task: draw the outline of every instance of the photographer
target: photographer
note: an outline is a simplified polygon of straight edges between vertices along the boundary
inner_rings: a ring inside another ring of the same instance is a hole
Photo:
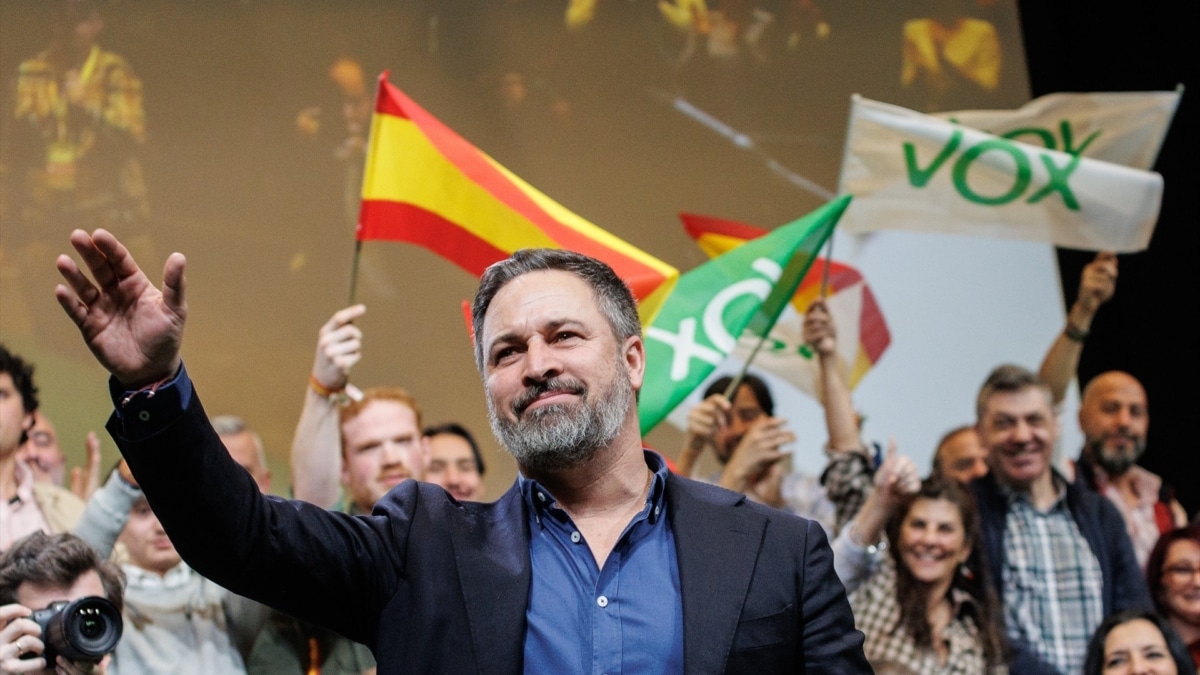
[[[48,535],[38,532],[21,539],[0,557],[0,675],[22,673],[47,673],[74,674],[105,673],[109,658],[106,654],[98,663],[87,660],[70,660],[61,654],[49,665],[44,657],[48,642],[55,648],[55,640],[47,639],[39,622],[54,612],[39,612],[58,601],[71,601],[90,596],[101,596],[113,604],[112,624],[108,615],[100,618],[100,632],[110,635],[114,629],[119,636],[124,579],[120,571],[112,564],[99,558],[92,548],[79,538],[69,534]],[[95,637],[91,630],[97,623],[83,628],[86,638]]]

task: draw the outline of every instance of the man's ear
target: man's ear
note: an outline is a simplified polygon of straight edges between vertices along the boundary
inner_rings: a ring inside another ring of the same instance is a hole
[[[645,364],[645,348],[643,339],[636,335],[628,338],[625,342],[622,353],[623,361],[629,375],[630,381],[634,391],[640,391],[644,380]]]

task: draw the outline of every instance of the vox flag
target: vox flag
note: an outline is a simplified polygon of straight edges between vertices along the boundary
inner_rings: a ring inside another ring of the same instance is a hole
[[[1073,154],[987,133],[907,109],[855,96],[853,100],[839,190],[857,198],[844,219],[843,230],[854,232],[894,229],[1037,241],[1075,249],[1133,252],[1147,248],[1157,218],[1164,184],[1159,174],[1088,158],[1080,150],[1081,139],[1073,139]]]
[[[388,82],[386,71],[380,78],[365,167],[357,239],[398,241],[421,245],[478,277],[491,264],[519,249],[537,247],[569,249],[605,261],[627,283],[639,301],[640,319],[647,325],[678,278],[678,270],[587,221],[534,188],[454,132]]]
[[[735,348],[739,337],[748,329],[766,336],[782,312],[851,200],[842,196],[807,215],[760,238],[751,241],[684,274],[645,333],[646,373],[639,401],[639,414],[643,436],[664,418]]]
[[[874,295],[862,274],[852,266],[818,257],[803,279],[754,360],[757,369],[771,373],[816,398],[819,370],[812,352],[803,342],[803,318],[809,306],[820,294],[822,281],[829,265],[826,305],[838,327],[838,353],[841,361],[849,365],[848,380],[852,389],[881,357],[890,343],[890,332]],[[707,255],[715,257],[767,234],[766,230],[738,222],[690,214],[681,214],[685,229]],[[742,337],[732,354],[744,362],[749,358],[758,340]]]

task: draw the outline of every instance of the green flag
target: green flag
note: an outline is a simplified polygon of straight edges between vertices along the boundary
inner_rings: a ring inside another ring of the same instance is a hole
[[[682,275],[654,321],[645,331],[646,372],[638,407],[643,436],[666,416],[735,348],[738,337],[749,327],[756,336],[765,336],[775,323],[852,198],[845,195],[799,219],[736,248]]]

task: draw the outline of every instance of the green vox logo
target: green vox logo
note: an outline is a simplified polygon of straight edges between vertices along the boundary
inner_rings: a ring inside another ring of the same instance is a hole
[[[760,304],[769,294],[774,284],[781,276],[783,270],[778,263],[768,258],[758,258],[750,265],[759,276],[738,281],[727,286],[715,294],[705,305],[699,327],[695,316],[686,316],[680,319],[675,332],[656,326],[647,327],[646,337],[671,347],[673,353],[670,372],[671,382],[680,382],[688,378],[692,358],[717,366],[736,345],[736,337],[730,333],[725,318],[727,308],[736,301],[747,296],[756,298]],[[697,336],[698,326],[702,334]]]
[[[1030,155],[1035,155],[1045,168],[1049,177],[1046,184],[1037,189],[1026,199],[1026,203],[1035,204],[1053,194],[1058,194],[1067,208],[1076,211],[1080,210],[1080,204],[1070,186],[1069,179],[1078,167],[1081,154],[1101,132],[1095,130],[1076,148],[1069,120],[1062,120],[1060,124],[1062,151],[1071,157],[1065,164],[1059,167],[1051,155],[1037,149],[1025,150],[1012,141],[1025,135],[1036,138],[1049,150],[1058,150],[1057,138],[1050,130],[1036,127],[1025,127],[1011,130],[997,138],[991,139],[963,148],[950,169],[952,183],[956,191],[970,202],[986,206],[1002,206],[1024,197],[1031,187],[1033,170]],[[1013,183],[1006,192],[996,195],[984,195],[977,192],[968,181],[968,174],[972,164],[987,153],[1003,153],[1010,157],[1014,166]],[[943,166],[947,164],[964,143],[962,129],[955,129],[947,143],[926,167],[919,166],[914,143],[908,142],[902,143],[909,182],[915,188],[924,188]]]

